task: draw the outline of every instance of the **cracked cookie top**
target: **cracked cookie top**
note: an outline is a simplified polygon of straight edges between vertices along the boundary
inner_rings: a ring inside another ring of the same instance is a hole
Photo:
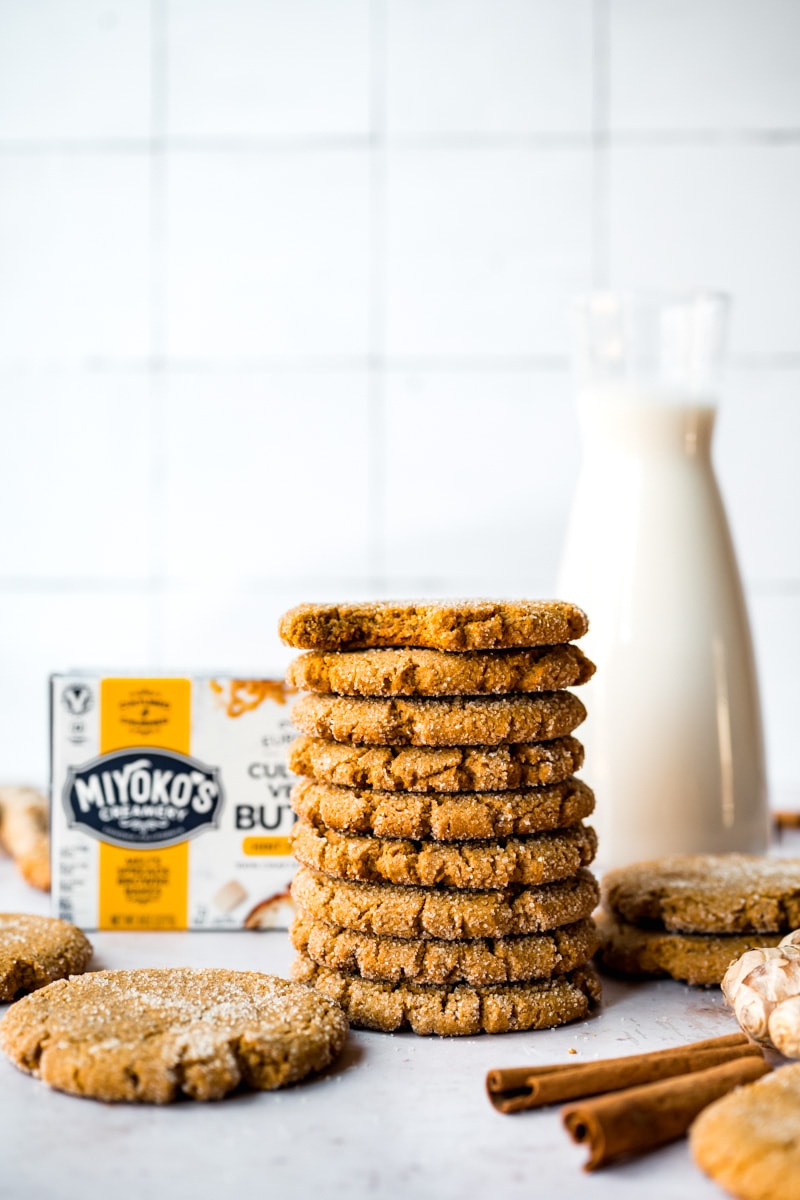
[[[95,972],[54,983],[13,1005],[0,1024],[0,1045],[14,1064],[59,1090],[108,1101],[170,1102],[182,1094],[198,1100],[218,1099],[241,1084],[263,1090],[285,1086],[327,1065],[339,1052],[347,1035],[348,1022],[338,1006],[310,989],[269,975],[220,969],[163,968]]]
[[[581,637],[588,630],[588,620],[584,612],[574,604],[557,600],[527,600],[507,601],[485,600],[437,601],[390,601],[338,604],[302,604],[286,612],[279,623],[280,636],[285,643],[300,649],[329,650],[407,646],[452,651],[478,650],[558,644]]]

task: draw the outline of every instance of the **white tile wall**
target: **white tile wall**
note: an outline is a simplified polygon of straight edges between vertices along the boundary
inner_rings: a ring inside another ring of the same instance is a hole
[[[68,589],[91,580],[105,587],[110,581],[142,582],[149,578],[152,570],[151,546],[157,525],[150,498],[152,493],[154,424],[149,381],[145,375],[119,371],[87,372],[0,370],[0,393],[7,431],[0,441],[0,509],[4,514],[0,582],[17,588],[21,581],[41,583],[55,578]]]
[[[392,449],[386,477],[386,566],[389,575],[399,580],[450,578],[467,585],[467,594],[511,593],[521,588],[528,594],[553,595],[561,542],[579,458],[570,386],[566,372],[550,371],[462,371],[393,372],[387,381],[387,440]]]
[[[591,0],[494,0],[489,14],[485,0],[387,0],[386,76],[387,128],[391,135],[483,135],[577,133],[588,134],[591,128],[593,71],[592,48],[593,18]]]
[[[19,0],[1,0],[0,11],[0,139],[14,141],[68,139],[146,138],[150,130],[151,104],[151,6],[143,0],[40,0],[28,4]]]
[[[57,361],[72,364],[91,358],[120,358],[147,354],[149,342],[150,262],[150,164],[143,153],[34,153],[12,152],[0,154],[0,363]]]
[[[794,0],[344,0],[35,0],[0,0],[0,402],[5,422],[0,451],[0,665],[2,672],[0,778],[44,778],[45,674],[64,664],[280,670],[288,657],[274,632],[279,612],[306,598],[551,591],[579,452],[567,370],[569,295],[592,284],[714,284],[734,291],[733,364],[720,419],[715,455],[750,597],[765,705],[771,778],[778,794],[800,795],[800,770],[792,750],[798,709],[800,563],[796,458],[800,404],[800,73],[796,69],[800,9]]]
[[[797,68],[797,48],[800,43],[800,6],[792,0],[637,0],[610,0],[610,119],[612,129],[650,133],[657,131],[758,130],[796,130],[800,124],[800,79]]]
[[[166,7],[169,56],[168,89],[168,127],[171,134],[187,137],[287,138],[320,135],[356,136],[368,134],[370,122],[369,0],[247,0],[170,0]]]
[[[611,151],[609,182],[609,234],[611,281],[614,286],[629,286],[642,279],[655,286],[684,287],[687,283],[725,288],[735,296],[731,343],[736,352],[763,354],[800,353],[800,223],[795,219],[800,206],[800,142],[787,144],[622,146]]]
[[[364,152],[325,149],[310,153],[301,148],[268,154],[191,152],[172,155],[168,167],[165,264],[168,343],[169,353],[180,357],[260,358],[264,356],[329,355],[366,355],[368,331],[369,214],[368,163]]]
[[[800,471],[797,464],[800,445],[800,368],[778,369],[742,369],[729,371],[719,415],[715,449],[717,472],[737,542],[737,551],[745,578],[761,588],[800,578],[800,542],[798,519],[800,515]]]
[[[797,805],[800,797],[796,749],[797,745],[798,709],[796,682],[790,676],[800,660],[800,595],[795,589],[794,593],[760,594],[751,595],[749,605],[757,656],[772,799]]]
[[[567,307],[570,295],[589,286],[591,268],[591,166],[589,149],[538,153],[528,149],[510,149],[500,146],[488,150],[449,148],[441,152],[397,150],[391,157],[387,172],[386,307],[388,353],[395,355],[512,355],[566,353],[568,345]]]
[[[328,579],[332,583],[368,575],[369,500],[368,477],[363,468],[369,457],[367,371],[289,371],[241,373],[222,371],[212,374],[175,373],[168,380],[162,431],[167,465],[162,536],[164,573],[172,580],[191,579],[214,587],[237,580],[287,585],[293,581]]]

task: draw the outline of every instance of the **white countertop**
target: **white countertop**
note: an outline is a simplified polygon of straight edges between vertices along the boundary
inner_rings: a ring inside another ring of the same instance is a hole
[[[550,1031],[450,1039],[354,1031],[338,1063],[323,1076],[279,1092],[239,1095],[209,1105],[187,1101],[163,1107],[104,1104],[56,1093],[0,1058],[0,1195],[3,1200],[84,1200],[107,1196],[114,1200],[203,1200],[207,1197],[265,1195],[276,1200],[321,1197],[429,1198],[439,1200],[494,1196],[501,1200],[546,1195],[606,1200],[647,1195],[649,1200],[720,1200],[722,1192],[692,1165],[685,1140],[626,1164],[585,1174],[586,1149],[573,1145],[560,1124],[557,1108],[505,1117],[493,1111],[484,1092],[485,1073],[491,1067],[592,1059],[665,1047],[734,1031],[737,1027],[718,990],[693,989],[672,981],[630,984],[605,980],[603,1009],[591,1020]],[[287,975],[293,952],[285,932],[241,933],[94,933],[95,968],[183,965],[255,969]],[[49,899],[21,883],[8,860],[0,861],[0,911],[48,912]]]

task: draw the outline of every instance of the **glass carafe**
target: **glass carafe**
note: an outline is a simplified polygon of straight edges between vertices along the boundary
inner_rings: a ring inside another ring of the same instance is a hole
[[[728,524],[712,466],[711,446],[718,401],[718,378],[728,306],[725,296],[705,293],[674,296],[593,294],[577,304],[576,376],[583,456],[559,577],[558,593],[586,608],[591,630],[582,643],[598,670],[583,692],[590,715],[579,733],[586,746],[585,776],[597,793],[598,864],[601,868],[677,852],[765,851],[769,839],[762,732],[754,659],[745,601]]]

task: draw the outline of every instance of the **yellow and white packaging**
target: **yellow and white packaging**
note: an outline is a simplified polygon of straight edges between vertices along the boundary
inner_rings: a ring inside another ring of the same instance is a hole
[[[295,734],[289,718],[289,691],[277,680],[218,677],[112,677],[73,673],[51,676],[51,798],[53,913],[85,929],[148,930],[286,928],[293,912],[288,887],[295,870],[288,838],[294,819],[288,795],[294,778],[285,764],[286,747]]]

